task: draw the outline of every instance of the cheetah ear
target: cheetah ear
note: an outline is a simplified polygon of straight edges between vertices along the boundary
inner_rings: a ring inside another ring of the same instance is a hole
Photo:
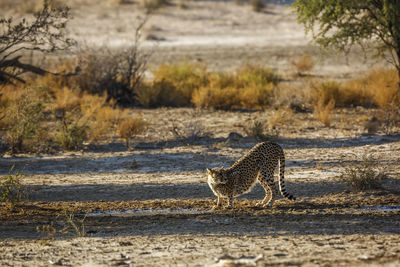
[[[212,171],[210,169],[206,168],[207,169],[207,173],[211,175],[212,173]]]

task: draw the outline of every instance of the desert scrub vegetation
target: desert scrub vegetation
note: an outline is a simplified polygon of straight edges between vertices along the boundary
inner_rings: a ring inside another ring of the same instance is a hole
[[[134,118],[131,117],[123,119],[118,125],[118,132],[120,137],[124,139],[126,144],[127,148],[130,148],[130,140],[137,135],[145,131],[148,125],[146,121],[143,119],[141,114]]]
[[[384,180],[387,179],[387,175],[383,171],[379,170],[378,163],[372,156],[368,155],[364,155],[361,163],[352,165],[345,168],[344,172],[341,174],[340,179],[343,181],[355,191],[360,191],[374,189],[380,189]]]
[[[372,107],[379,108],[379,118],[384,124],[386,133],[390,133],[400,121],[399,111],[400,107],[400,93],[398,89],[398,78],[396,70],[392,69],[374,69],[364,76],[342,83],[335,81],[324,80],[320,81],[311,81],[309,88],[308,99],[303,100],[312,104],[316,118],[320,120],[326,126],[330,126],[331,122],[330,115],[335,107],[349,107],[362,106],[367,108]]]
[[[310,71],[314,68],[315,64],[315,61],[314,61],[312,56],[308,54],[304,54],[304,55],[295,60],[293,60],[290,62],[295,71],[297,76],[304,76]]]
[[[99,95],[93,95],[83,91],[66,87],[48,87],[44,84],[53,78],[36,79],[31,86],[26,85],[6,86],[0,88],[0,125],[5,133],[5,142],[11,153],[43,151],[61,148],[67,150],[80,149],[85,142],[92,143],[99,143],[119,135],[117,130],[129,114],[129,110],[117,106],[115,101],[109,100],[107,94]],[[139,120],[145,121],[138,115]]]
[[[27,193],[26,189],[22,185],[20,179],[22,175],[19,170],[15,170],[14,166],[12,166],[9,171],[9,174],[0,178],[0,200],[5,202],[9,204],[9,209],[14,210],[15,208],[22,200],[27,198]]]
[[[208,82],[206,86],[201,87],[194,91],[192,98],[192,102],[196,107],[205,108],[228,109],[251,109],[251,110],[263,108],[270,104],[273,91],[276,87],[280,79],[280,77],[270,68],[251,65],[246,65],[233,72],[219,73],[209,73],[208,78]]]
[[[169,106],[190,106],[193,93],[196,89],[207,84],[208,80],[206,70],[206,66],[196,63],[190,63],[188,60],[171,64],[161,64],[152,70],[153,77],[152,80],[142,85],[136,92],[137,96],[137,100],[142,106],[146,107]]]
[[[3,88],[2,92],[8,92],[1,95],[0,106],[3,117],[1,121],[2,127],[7,129],[5,138],[6,142],[12,153],[21,152],[25,150],[36,150],[45,136],[45,129],[42,122],[44,115],[44,109],[42,101],[40,99],[40,88],[23,88],[18,91],[14,91],[10,86]]]
[[[205,65],[184,61],[179,63],[169,64],[161,64],[159,67],[152,70],[153,77],[141,85],[136,92],[136,99],[143,107],[151,107],[170,106],[174,107],[191,106],[202,108],[229,109],[249,109],[251,110],[265,108],[270,102],[273,91],[277,86],[281,78],[270,68],[253,65],[247,65],[230,72],[219,72],[207,71]]]

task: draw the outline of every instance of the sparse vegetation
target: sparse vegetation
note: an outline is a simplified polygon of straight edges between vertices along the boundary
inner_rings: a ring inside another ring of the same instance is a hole
[[[259,140],[260,141],[266,141],[272,137],[268,134],[266,134],[266,123],[263,122],[258,120],[255,120],[253,121],[247,125],[244,125],[243,128],[244,131],[248,137],[255,138]]]
[[[264,7],[264,5],[263,0],[249,0],[249,4],[250,4],[253,10],[253,11],[257,12],[261,12]]]
[[[135,136],[143,132],[144,132],[147,127],[147,124],[140,114],[138,114],[140,115],[134,118],[126,118],[120,121],[118,125],[118,130],[119,136],[125,140],[126,144],[127,147],[130,148],[130,140]]]
[[[32,64],[27,64],[19,60],[22,58],[21,52],[26,51],[37,51],[45,54],[59,50],[65,50],[75,43],[65,36],[65,30],[66,24],[70,16],[68,7],[64,6],[57,6],[55,1],[44,0],[42,8],[34,14],[34,20],[23,18],[16,23],[13,18],[0,18],[0,83],[7,84],[11,84],[17,82],[26,82],[21,76],[23,73],[30,72],[40,75],[44,75],[50,72]],[[34,12],[35,7],[29,8],[29,12]]]
[[[20,178],[22,176],[20,170],[14,170],[14,166],[12,166],[9,171],[9,174],[1,178],[0,183],[0,200],[9,203],[9,209],[14,210],[17,205],[24,199],[27,198],[27,192],[21,183]]]
[[[208,77],[208,85],[198,88],[193,94],[192,101],[196,107],[223,109],[260,109],[266,107],[270,102],[273,91],[281,78],[276,73],[269,68],[251,65],[247,65],[231,73],[210,73]]]
[[[81,219],[77,219],[73,212],[65,210],[55,218],[56,224],[52,221],[45,225],[36,226],[36,232],[40,234],[41,240],[42,245],[48,245],[50,241],[52,241],[59,235],[68,235],[73,234],[77,237],[85,237],[86,235],[85,223],[86,215]]]
[[[313,69],[315,63],[311,55],[307,54],[305,54],[296,60],[292,60],[291,63],[291,64],[295,70],[297,75],[299,76],[303,76]]]
[[[374,189],[380,189],[383,181],[388,177],[384,172],[378,170],[378,163],[372,156],[364,155],[361,163],[352,165],[353,166],[346,167],[344,171],[341,175],[341,180],[351,187],[356,191],[360,191]]]

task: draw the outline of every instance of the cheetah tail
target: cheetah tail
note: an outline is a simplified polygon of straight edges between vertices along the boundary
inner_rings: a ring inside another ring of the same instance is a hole
[[[286,192],[284,180],[285,159],[285,158],[283,152],[279,160],[279,188],[282,195],[290,200],[296,200],[296,198],[292,195]]]

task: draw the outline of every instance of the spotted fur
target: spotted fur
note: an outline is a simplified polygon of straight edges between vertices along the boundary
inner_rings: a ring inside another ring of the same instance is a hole
[[[259,204],[265,207],[271,206],[278,194],[274,181],[274,171],[279,162],[279,188],[282,195],[291,200],[296,200],[293,196],[287,193],[285,189],[284,178],[285,158],[283,150],[280,145],[272,142],[264,142],[256,145],[245,155],[230,167],[226,169],[220,168],[207,169],[208,177],[208,183],[211,189],[218,198],[217,203],[217,207],[221,207],[222,203],[221,198],[228,198],[229,202],[228,207],[233,208],[233,198],[250,191],[257,181],[261,184],[264,189],[266,194],[264,198]]]

